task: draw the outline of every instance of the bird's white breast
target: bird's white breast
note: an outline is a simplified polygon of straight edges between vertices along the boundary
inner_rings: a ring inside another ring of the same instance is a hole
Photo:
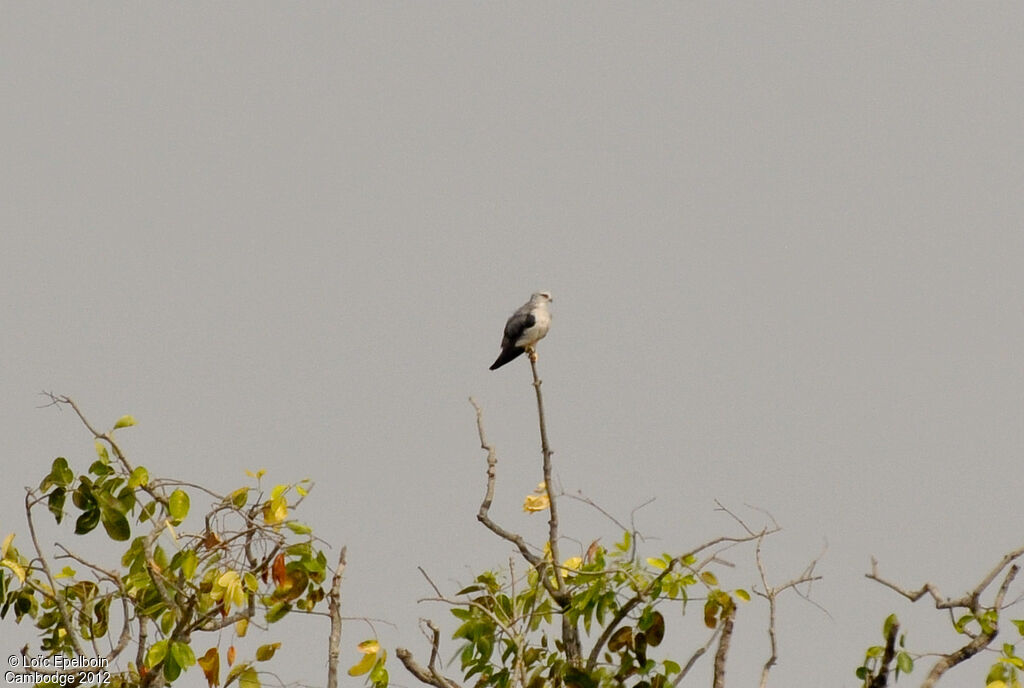
[[[518,347],[532,346],[546,335],[550,326],[551,316],[547,308],[546,304],[541,304],[531,312],[536,322],[532,326],[524,330],[515,343]]]

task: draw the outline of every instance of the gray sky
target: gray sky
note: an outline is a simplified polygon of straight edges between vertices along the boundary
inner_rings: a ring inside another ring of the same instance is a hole
[[[620,517],[653,496],[638,518],[653,554],[681,550],[735,527],[713,508],[715,498],[757,522],[745,503],[769,510],[785,529],[766,548],[770,573],[787,580],[829,543],[814,598],[831,616],[792,596],[780,610],[781,659],[773,685],[856,685],[853,672],[890,610],[904,615],[914,651],[951,649],[951,635],[921,628],[946,622],[936,612],[915,614],[894,595],[862,578],[872,556],[908,587],[929,578],[951,594],[964,591],[1020,539],[1024,309],[1024,51],[1024,11],[1017,3],[382,3],[3,4],[0,22],[0,286],[2,290],[0,429],[6,441],[0,531],[24,530],[19,486],[36,483],[57,454],[85,468],[92,443],[70,414],[38,409],[40,389],[73,395],[99,424],[133,412],[140,424],[124,434],[129,452],[153,474],[178,475],[228,491],[244,481],[243,469],[267,468],[272,482],[311,477],[318,483],[304,516],[326,539],[351,548],[345,611],[391,620],[381,640],[424,650],[415,619],[446,614],[415,602],[429,592],[416,565],[449,587],[505,560],[509,550],[476,524],[484,467],[467,395],[478,398],[501,459],[496,517],[541,542],[544,517],[521,514],[521,499],[539,480],[538,444],[526,361],[490,373],[505,318],[537,288],[554,292],[554,325],[540,352],[558,476]],[[743,608],[730,684],[749,685],[767,654],[761,605]],[[281,675],[322,682],[326,630],[311,625],[286,649]],[[583,542],[616,533],[594,511],[566,504],[563,529]],[[344,662],[369,631],[353,622],[346,626]],[[981,684],[987,662],[951,674],[951,680]],[[748,558],[737,554],[736,586],[754,581]],[[393,658],[393,681],[414,684]]]

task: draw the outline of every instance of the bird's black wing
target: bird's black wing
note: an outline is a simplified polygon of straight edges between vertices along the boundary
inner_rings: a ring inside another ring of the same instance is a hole
[[[515,359],[526,350],[522,347],[515,345],[524,332],[536,323],[536,318],[529,309],[529,303],[517,311],[508,319],[505,327],[501,346],[502,350],[499,356],[490,367],[490,370],[494,370]]]

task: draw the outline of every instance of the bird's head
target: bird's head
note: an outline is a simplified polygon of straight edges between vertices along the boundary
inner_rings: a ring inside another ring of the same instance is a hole
[[[553,299],[551,293],[547,291],[540,291],[532,294],[532,301],[539,303],[540,302],[553,302]]]

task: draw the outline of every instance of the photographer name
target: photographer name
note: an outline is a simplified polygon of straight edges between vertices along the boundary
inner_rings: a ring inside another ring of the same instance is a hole
[[[109,659],[100,657],[72,656],[57,655],[39,657],[25,656],[21,657],[20,661],[8,662],[12,665],[24,669],[47,669],[59,671],[81,669],[106,669],[109,665]]]

